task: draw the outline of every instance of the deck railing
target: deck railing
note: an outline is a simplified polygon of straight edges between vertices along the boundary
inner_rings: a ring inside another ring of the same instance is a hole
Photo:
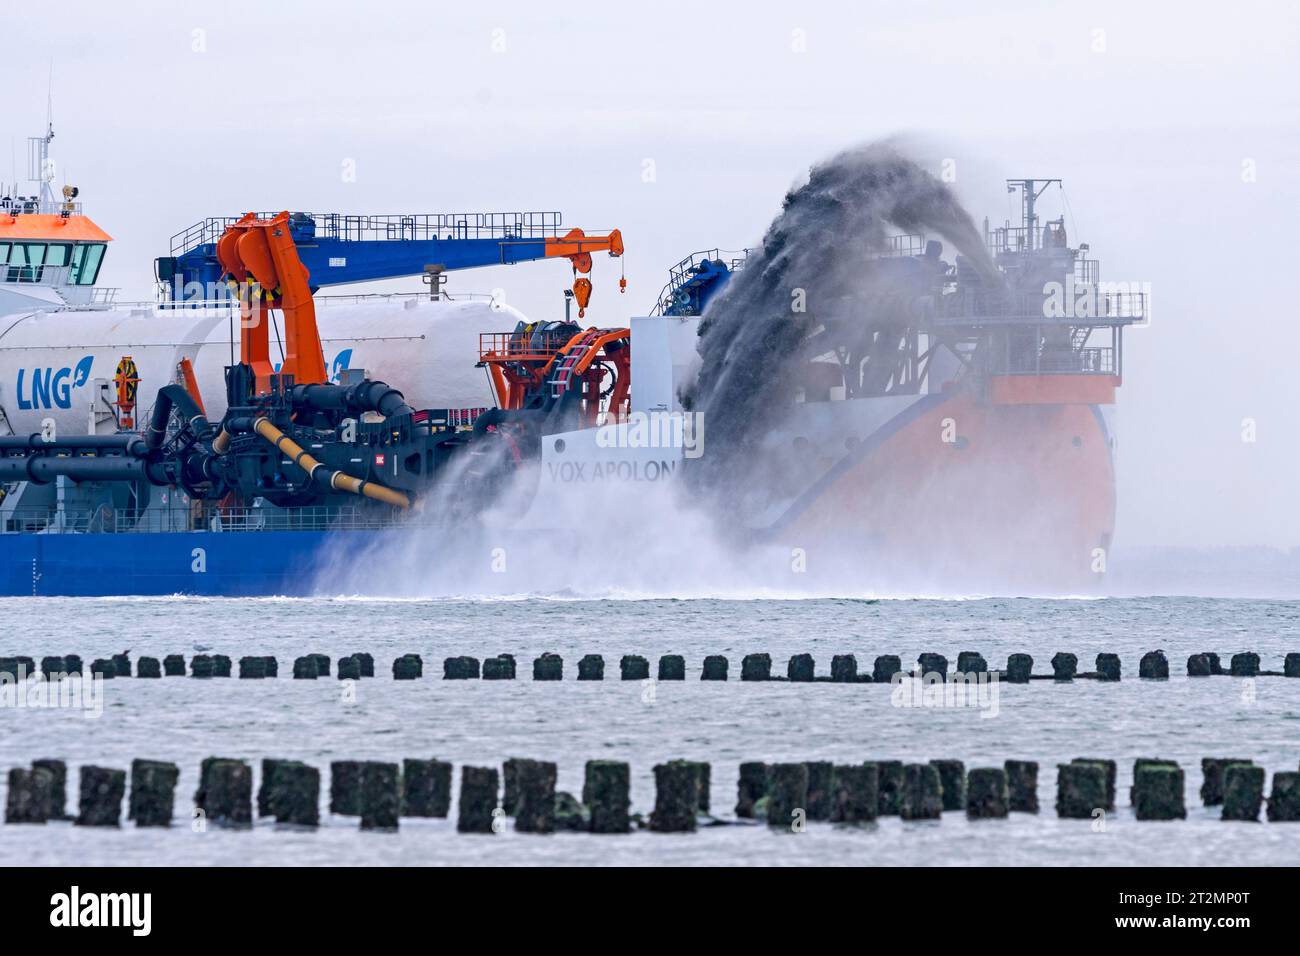
[[[513,238],[534,240],[560,236],[563,216],[557,211],[529,211],[525,212],[349,215],[334,213],[323,214],[313,213],[306,214],[314,223],[315,237],[349,241]],[[215,243],[229,226],[237,222],[239,217],[210,217],[186,228],[172,237],[170,247],[172,256],[179,256],[201,245]],[[271,219],[279,212],[257,212],[259,219]]]
[[[1116,375],[1115,355],[1117,351],[1111,347],[1092,347],[1078,348],[1045,346],[1038,350],[1012,350],[1001,365],[991,370],[993,374],[1024,375],[1051,375],[1062,374],[1085,375]]]
[[[1083,326],[1126,325],[1146,321],[1149,306],[1145,292],[1105,292],[1077,287],[1072,292],[1053,297],[1040,293],[1008,293],[997,291],[969,291],[952,293],[938,297],[934,322],[941,325],[994,325],[998,324]]]
[[[63,199],[43,200],[38,197],[23,197],[8,196],[0,198],[0,214],[11,215],[23,215],[28,214],[78,216],[84,215],[82,203]]]
[[[517,331],[507,332],[480,333],[479,361],[548,362],[572,338],[572,333],[548,331]]]
[[[351,507],[332,508],[314,507],[285,510],[257,508],[154,509],[138,515],[127,510],[104,507],[92,510],[23,509],[0,514],[0,534],[84,534],[107,533],[119,534],[197,532],[217,533],[271,531],[314,531],[375,530],[394,526],[399,519],[382,510]]]

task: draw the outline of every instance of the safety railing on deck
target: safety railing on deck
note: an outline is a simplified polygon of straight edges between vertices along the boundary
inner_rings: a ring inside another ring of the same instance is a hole
[[[0,288],[11,283],[17,286],[16,291],[31,295],[30,288],[35,287],[55,290],[60,301],[41,303],[40,308],[44,311],[59,311],[71,309],[107,309],[113,307],[120,289],[113,287],[81,285],[68,280],[72,268],[65,266],[35,265],[0,265]]]
[[[1033,325],[1125,325],[1145,321],[1148,310],[1147,294],[1140,292],[1101,292],[1078,286],[1073,291],[1054,296],[1038,293],[1009,293],[994,291],[963,291],[940,296],[937,301],[935,323],[949,325],[979,325],[1002,324]]]
[[[524,332],[480,333],[480,361],[509,361],[528,362],[547,361],[567,343],[571,333],[547,331]]]
[[[329,294],[318,294],[313,298],[317,307],[326,307],[330,305],[350,305],[391,301],[396,302],[444,301],[455,302],[467,301],[495,303],[501,301],[499,296],[489,293],[460,292],[453,294],[443,291],[439,293],[435,301],[428,292]]]
[[[459,292],[452,294],[443,290],[434,300],[428,292],[357,293],[318,294],[313,298],[317,309],[336,306],[391,302],[398,303],[418,303],[435,301],[456,302],[482,302],[499,305],[503,303],[499,296],[491,293]],[[214,299],[198,298],[175,301],[169,298],[164,288],[159,285],[155,300],[115,303],[121,307],[146,308],[158,312],[161,318],[179,311],[205,311],[229,312],[239,309],[239,299],[232,297]]]
[[[750,252],[749,249],[731,251],[716,249],[695,252],[669,268],[669,279],[659,294],[652,315],[661,315],[672,306],[674,293],[698,274],[701,263],[706,261],[721,262],[733,273],[742,269]]]
[[[58,286],[66,284],[68,267],[47,266],[43,264],[0,264],[0,283],[15,283],[50,286]]]
[[[919,256],[924,254],[927,241],[925,236],[917,234],[901,234],[888,237],[889,250],[882,253],[877,257],[902,257]]]
[[[527,212],[349,215],[335,213],[306,215],[314,222],[315,237],[351,241],[503,238],[540,239],[559,236],[562,225],[562,215],[557,211],[531,211]],[[180,256],[198,246],[213,243],[240,217],[209,217],[174,235],[170,242],[171,256]],[[257,212],[257,218],[272,219],[279,212]]]
[[[1106,375],[1116,374],[1115,359],[1115,349],[1111,347],[1088,347],[1076,349],[1067,347],[1049,347],[1038,350],[1013,351],[1001,367],[992,369],[993,374],[1030,375],[1063,374]]]
[[[81,216],[83,212],[82,203],[60,199],[51,201],[43,200],[38,197],[0,197],[0,214],[13,215],[31,214]]]
[[[18,510],[0,515],[0,534],[42,533],[46,534],[219,532],[374,530],[393,526],[398,519],[379,509],[313,507],[285,510],[262,508],[229,508],[185,510],[179,509],[152,510],[136,516],[125,510],[105,508],[93,510],[68,511],[38,510]]]
[[[1074,265],[1074,277],[1078,285],[1096,287],[1099,281],[1099,260],[1094,259],[1076,258]]]
[[[733,273],[743,268],[752,250],[748,248],[736,251],[713,249],[693,253],[670,268],[668,281],[658,295],[652,315],[662,315],[674,305],[676,292],[699,274],[701,264],[705,261],[721,261]],[[900,234],[887,237],[887,246],[870,258],[883,259],[924,255],[927,240],[925,236],[917,234]]]

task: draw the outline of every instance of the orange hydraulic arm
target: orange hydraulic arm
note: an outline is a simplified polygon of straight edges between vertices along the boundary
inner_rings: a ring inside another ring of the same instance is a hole
[[[621,233],[617,228],[602,236],[587,236],[581,228],[573,228],[562,237],[546,238],[545,243],[545,257],[568,257],[572,263],[575,277],[573,292],[579,306],[579,317],[585,317],[585,310],[590,300],[592,288],[590,280],[584,277],[592,270],[591,252],[608,251],[610,257],[622,257],[624,249]],[[625,292],[627,283],[625,276],[620,278],[620,292]]]
[[[285,324],[284,357],[279,373],[292,375],[296,384],[325,383],[327,377],[307,270],[300,260],[288,227],[288,212],[282,212],[269,220],[260,220],[251,212],[226,229],[216,245],[217,259],[225,275],[239,286],[241,302],[241,362],[253,367],[258,391],[270,390],[270,378],[274,371],[270,356],[268,329],[270,323],[269,310],[277,307],[283,312]]]
[[[184,387],[203,415],[207,414],[204,406],[191,360],[187,357],[183,357],[178,364],[178,372]]]

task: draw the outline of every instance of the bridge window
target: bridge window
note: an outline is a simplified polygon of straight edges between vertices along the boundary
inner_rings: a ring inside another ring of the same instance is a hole
[[[85,285],[94,285],[103,257],[106,246],[102,243],[93,243],[74,246],[71,253],[71,270],[69,280],[70,284]]]
[[[101,265],[105,249],[105,243],[78,244],[30,242],[0,242],[0,268],[6,281],[22,283],[40,283],[46,267],[62,268],[70,266],[68,284],[94,285]]]
[[[9,253],[5,278],[10,282],[27,282],[32,283],[40,281],[42,269],[46,253],[46,243],[17,242],[12,244]]]
[[[47,246],[46,256],[44,265],[52,267],[63,267],[68,264],[70,252],[73,246],[65,243],[52,243]]]

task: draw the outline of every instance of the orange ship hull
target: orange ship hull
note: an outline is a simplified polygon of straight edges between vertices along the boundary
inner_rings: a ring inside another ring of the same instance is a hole
[[[1115,520],[1115,483],[1111,436],[1098,404],[1003,404],[962,387],[921,397],[833,461],[770,527],[777,541],[808,550],[810,563],[819,549],[837,562],[862,561],[871,574],[916,587],[991,589],[1014,585],[1053,591],[1087,589],[1104,571]]]

